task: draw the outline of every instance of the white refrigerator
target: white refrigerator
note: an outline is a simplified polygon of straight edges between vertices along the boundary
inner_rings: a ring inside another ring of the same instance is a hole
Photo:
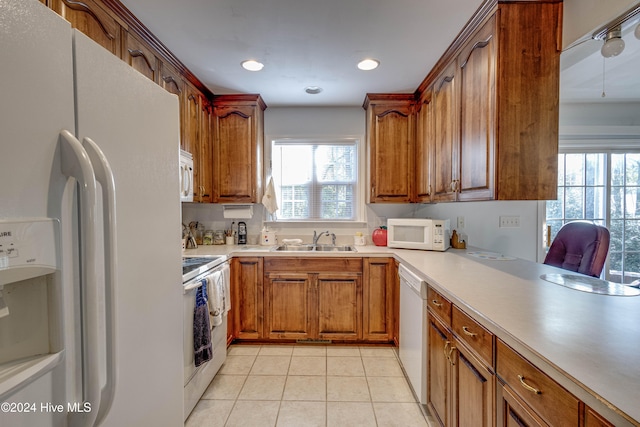
[[[41,426],[181,426],[183,422],[181,219],[179,176],[179,109],[177,96],[169,94],[79,32],[37,0],[0,0],[0,425],[4,427]]]

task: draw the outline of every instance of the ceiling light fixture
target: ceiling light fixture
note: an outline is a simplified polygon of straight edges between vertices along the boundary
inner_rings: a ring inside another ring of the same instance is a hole
[[[625,43],[622,37],[621,26],[617,26],[607,31],[605,38],[605,41],[601,49],[601,54],[606,58],[613,57],[619,55],[623,51],[625,47]]]
[[[309,86],[305,88],[305,92],[309,94],[318,94],[324,90],[321,87],[317,86]]]
[[[626,24],[627,27],[636,24],[640,18],[640,5],[639,3],[615,19],[611,21],[596,31],[592,35],[592,39],[597,40],[605,40],[601,50],[602,55],[606,58],[617,56],[624,50],[625,44],[622,35],[623,26]],[[640,29],[636,28],[635,32],[636,37],[640,38]]]
[[[259,71],[263,69],[264,65],[264,64],[255,60],[246,60],[241,63],[241,66],[245,69],[249,71]]]
[[[378,60],[369,58],[361,61],[357,64],[357,67],[361,70],[367,71],[372,70],[378,67],[380,63]]]

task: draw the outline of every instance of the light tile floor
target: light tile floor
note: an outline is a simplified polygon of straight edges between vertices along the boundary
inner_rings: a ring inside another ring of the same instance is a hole
[[[227,359],[186,422],[184,427],[197,427],[236,426],[247,427],[364,426],[379,426],[426,427],[430,425],[421,410],[404,376],[394,349],[390,347],[301,345],[234,345],[229,348]]]

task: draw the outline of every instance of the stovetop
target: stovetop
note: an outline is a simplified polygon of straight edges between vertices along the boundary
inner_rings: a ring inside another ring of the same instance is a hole
[[[183,283],[185,283],[195,277],[213,268],[222,263],[226,260],[226,256],[222,255],[216,255],[218,256],[196,257],[182,257]]]

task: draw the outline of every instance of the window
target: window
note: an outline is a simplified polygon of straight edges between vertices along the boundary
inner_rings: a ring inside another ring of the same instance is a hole
[[[558,196],[557,201],[548,201],[546,205],[546,222],[551,231],[551,242],[564,223],[574,220],[586,219],[605,226],[610,230],[611,238],[610,247],[605,274],[606,279],[622,283],[629,283],[640,278],[640,153],[619,152],[603,152],[599,153],[565,153],[559,155]]]
[[[278,220],[297,220],[352,221],[357,220],[358,180],[358,141],[354,139],[325,141],[313,140],[289,140],[285,139],[272,141],[272,172],[279,207]]]

